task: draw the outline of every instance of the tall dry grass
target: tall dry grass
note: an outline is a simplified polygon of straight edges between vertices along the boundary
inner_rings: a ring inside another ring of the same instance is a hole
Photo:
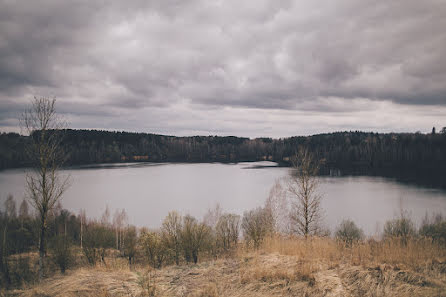
[[[366,266],[381,264],[402,265],[409,268],[416,269],[434,262],[446,262],[446,246],[438,244],[427,238],[415,238],[409,239],[406,243],[398,238],[377,241],[373,240],[362,241],[355,243],[350,247],[331,238],[325,237],[316,237],[306,238],[275,236],[265,240],[262,246],[258,252],[263,253],[277,253],[283,255],[294,256],[303,261],[309,261],[315,263],[324,263],[330,266],[335,266],[341,264],[359,265]]]

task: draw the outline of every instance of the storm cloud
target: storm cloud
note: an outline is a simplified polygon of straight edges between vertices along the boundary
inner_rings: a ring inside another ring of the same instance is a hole
[[[17,115],[33,96],[57,96],[59,110],[66,115],[73,127],[126,130],[183,135],[192,134],[231,134],[249,136],[285,136],[339,130],[407,131],[429,129],[434,125],[446,126],[446,92],[446,3],[442,0],[342,1],[265,1],[166,0],[162,1],[20,1],[0,0],[0,128],[13,131],[18,126]]]

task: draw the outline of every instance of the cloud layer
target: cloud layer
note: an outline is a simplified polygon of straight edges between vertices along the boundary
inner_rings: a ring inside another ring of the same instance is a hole
[[[331,1],[240,1],[176,0],[154,1],[76,1],[23,1],[0,0],[0,126],[5,130],[17,128],[16,116],[34,95],[55,96],[59,99],[59,110],[66,115],[74,128],[123,129],[127,130],[184,135],[189,134],[232,134],[250,136],[284,136],[347,129],[364,129],[383,131],[407,131],[427,129],[433,125],[445,126],[446,104],[446,3],[442,0],[355,1],[351,0]]]

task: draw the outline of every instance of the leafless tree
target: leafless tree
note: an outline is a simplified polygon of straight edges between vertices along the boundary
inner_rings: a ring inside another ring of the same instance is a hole
[[[80,244],[81,250],[83,247],[83,238],[84,228],[86,221],[86,214],[85,209],[81,209],[80,212],[79,216],[80,224]]]
[[[175,264],[179,265],[180,256],[181,248],[181,242],[182,222],[182,218],[180,214],[174,211],[171,211],[164,220],[161,228],[163,244],[169,249],[171,250],[174,256]]]
[[[204,216],[203,220],[205,224],[206,224],[213,229],[216,227],[217,223],[222,215],[223,211],[223,210],[218,202],[213,209],[209,208],[207,212]]]
[[[269,195],[265,203],[265,209],[270,210],[273,221],[273,225],[275,233],[280,233],[285,234],[290,233],[290,228],[289,203],[287,197],[287,190],[283,184],[282,179],[278,179],[270,190]]]
[[[318,234],[321,229],[321,218],[322,214],[321,201],[322,197],[318,192],[319,183],[317,177],[319,171],[320,161],[316,160],[312,154],[306,149],[301,148],[298,152],[292,159],[292,169],[291,169],[288,181],[288,190],[290,194],[291,204],[291,210],[290,217],[292,224],[292,231],[298,234],[305,236]]]
[[[19,217],[21,225],[22,229],[23,227],[25,219],[26,221],[29,217],[29,213],[28,204],[26,200],[27,199],[23,199],[19,207]]]
[[[39,279],[43,277],[43,263],[46,250],[46,235],[48,215],[52,210],[68,187],[68,178],[61,175],[59,170],[63,164],[65,157],[61,149],[62,132],[66,125],[57,114],[55,107],[56,100],[48,98],[39,98],[35,97],[32,103],[32,107],[24,112],[21,120],[23,129],[24,128],[30,139],[27,151],[33,163],[33,171],[28,172],[26,178],[28,196],[30,203],[36,210],[39,218],[40,224],[39,265]]]
[[[247,243],[251,243],[252,242],[255,248],[259,248],[265,237],[273,233],[273,222],[271,212],[267,209],[259,207],[253,210],[248,211],[244,213],[242,221],[242,226],[244,237]]]
[[[136,227],[132,226],[130,226],[126,228],[125,233],[125,238],[124,253],[128,258],[129,263],[129,267],[132,268],[132,263],[134,262],[134,258],[136,253],[138,235],[137,232]]]
[[[5,212],[7,216],[9,219],[13,219],[17,217],[16,203],[14,199],[12,194],[8,194],[7,198],[4,203],[5,205]]]
[[[101,217],[101,224],[108,227],[109,225],[110,227],[110,211],[108,205],[106,205],[106,210],[105,208],[104,212]]]
[[[197,264],[199,253],[205,249],[206,243],[210,241],[210,227],[204,223],[200,223],[193,217],[189,215],[185,215],[183,219],[182,229],[180,235],[181,244],[186,262],[191,262],[192,260]]]
[[[167,250],[163,244],[161,236],[158,232],[152,232],[143,229],[139,238],[139,243],[145,255],[148,260],[150,265],[154,268],[161,268],[168,254]]]
[[[127,214],[124,208],[120,210],[116,210],[113,217],[113,225],[115,229],[116,250],[117,249],[121,251],[123,246],[124,239],[123,234],[124,228],[127,222],[128,218]]]
[[[225,214],[220,217],[216,226],[217,243],[219,247],[223,248],[225,251],[230,249],[236,245],[238,241],[240,226],[240,216],[233,214]]]
[[[25,219],[29,217],[29,209],[28,204],[26,200],[27,199],[23,199],[20,205],[19,210],[19,217],[21,220]]]

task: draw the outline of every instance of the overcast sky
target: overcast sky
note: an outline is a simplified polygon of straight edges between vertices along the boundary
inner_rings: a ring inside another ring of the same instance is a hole
[[[446,1],[392,0],[291,1],[237,0],[170,0],[112,1],[96,0],[74,1],[32,1],[0,0],[0,131],[18,131],[18,115],[29,103],[33,96],[56,96],[58,112],[63,113],[72,128],[120,130],[178,135],[224,135],[281,137],[345,130],[428,132],[435,125],[438,129],[446,125]]]

